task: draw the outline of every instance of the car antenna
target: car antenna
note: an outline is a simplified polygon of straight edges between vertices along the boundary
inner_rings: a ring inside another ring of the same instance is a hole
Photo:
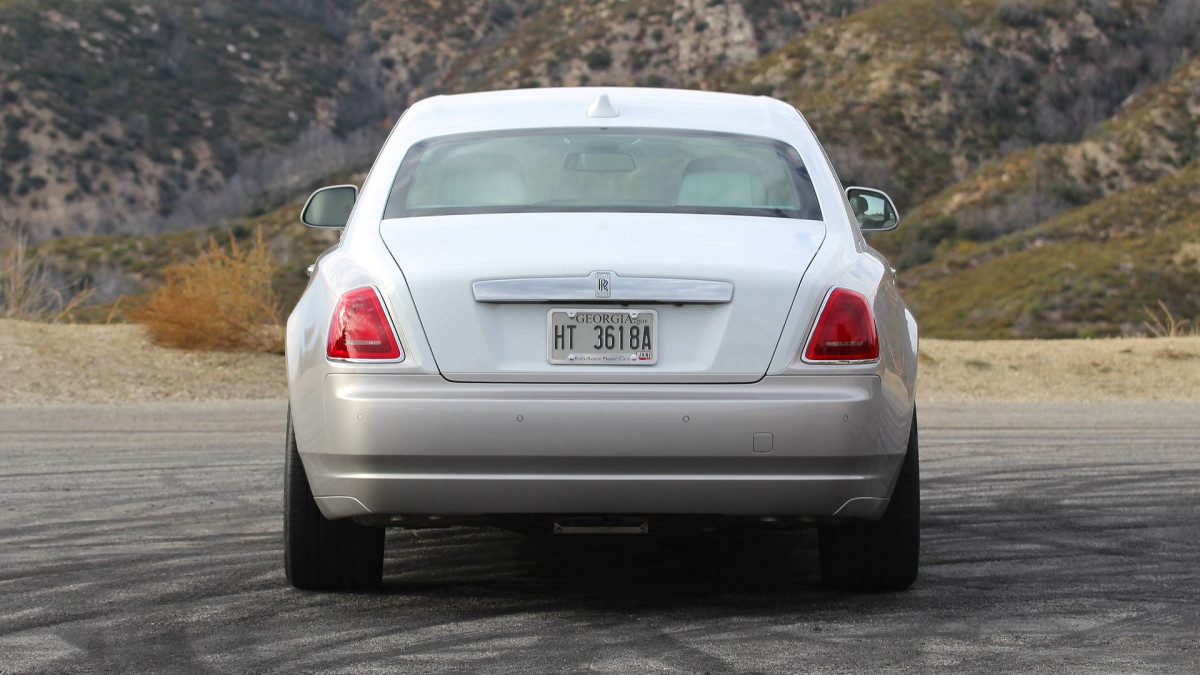
[[[619,109],[613,104],[607,94],[600,94],[594,102],[589,107],[587,113],[588,117],[593,118],[614,118],[620,115]]]

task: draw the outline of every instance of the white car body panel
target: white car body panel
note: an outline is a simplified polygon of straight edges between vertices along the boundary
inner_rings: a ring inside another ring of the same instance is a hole
[[[382,222],[381,236],[404,273],[440,370],[447,379],[461,381],[533,381],[703,381],[752,382],[763,378],[803,273],[825,236],[824,223],[800,220],[700,215],[574,213],[568,215],[539,213],[392,219]],[[661,358],[654,368],[551,364],[546,360],[545,305],[477,303],[470,283],[489,279],[580,276],[601,269],[626,277],[721,280],[734,283],[731,303],[644,305],[659,312],[658,350]],[[456,245],[446,247],[448,236]]]
[[[724,513],[876,518],[883,512],[906,446],[915,404],[917,331],[886,261],[865,244],[833,168],[801,114],[773,99],[690,91],[582,88],[499,92],[433,98],[416,104],[398,122],[364,183],[339,246],[322,257],[287,326],[287,369],[297,446],[322,513],[331,518],[394,514],[465,514],[535,512]],[[513,214],[382,219],[392,183],[408,149],[423,139],[480,130],[560,128],[661,128],[735,133],[776,139],[794,147],[808,169],[825,222],[765,217],[627,213]],[[545,354],[546,304],[477,303],[471,285],[479,280],[587,275],[598,270],[629,276],[727,281],[735,284],[731,303],[658,305],[661,338],[659,362],[650,367],[550,365]],[[377,286],[397,327],[406,358],[402,363],[343,363],[324,357],[332,309],[343,292],[367,284]],[[810,364],[799,357],[824,297],[837,285],[863,294],[874,311],[881,358],[873,363]],[[564,442],[571,429],[600,430],[605,411],[626,416],[625,433],[656,440],[648,448]],[[609,95],[621,116],[589,119],[586,111],[601,93]],[[753,437],[773,433],[771,453],[754,452]]]

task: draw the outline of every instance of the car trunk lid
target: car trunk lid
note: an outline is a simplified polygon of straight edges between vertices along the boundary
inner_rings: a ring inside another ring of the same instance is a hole
[[[563,382],[752,382],[761,379],[770,363],[800,281],[826,235],[824,223],[808,220],[699,214],[529,213],[402,218],[382,221],[381,236],[403,274],[436,361],[444,377],[452,381]],[[556,364],[548,359],[548,310],[553,309],[653,309],[657,315],[657,361],[652,366]],[[604,277],[609,285],[607,298],[599,286]]]

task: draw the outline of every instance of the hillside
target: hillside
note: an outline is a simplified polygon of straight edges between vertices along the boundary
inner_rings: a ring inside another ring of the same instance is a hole
[[[1123,2],[987,0],[487,0],[268,0],[248,4],[223,0],[11,0],[0,5],[0,121],[0,201],[8,219],[24,221],[39,238],[69,234],[147,233],[183,229],[292,197],[329,172],[365,167],[389,126],[410,102],[429,95],[492,88],[594,84],[709,87],[777,96],[794,102],[809,116],[847,178],[888,188],[907,206],[933,195],[984,162],[1033,143],[1076,142],[1088,128],[1108,118],[1129,95],[1165,76],[1200,26],[1200,8],[1190,0],[1127,0]]]
[[[970,244],[945,253],[933,261],[900,274],[906,297],[926,334],[942,337],[1082,337],[1140,332],[1148,309],[1164,301],[1175,315],[1189,320],[1200,317],[1200,229],[1195,220],[1200,208],[1200,162],[1194,162],[1177,174],[1092,202],[1041,225],[976,246]]]
[[[374,51],[383,62],[388,88],[402,93],[401,105],[437,93],[527,87],[599,85],[682,86],[722,69],[749,63],[791,38],[827,20],[848,14],[880,0],[751,0],[714,2],[707,0],[594,0],[587,2],[481,2],[470,0],[418,1],[401,3],[379,3],[363,13],[363,30],[380,43]]]
[[[296,224],[297,202],[318,182],[362,174],[391,124],[409,103],[430,95],[493,88],[601,84],[698,87],[776,96],[800,108],[824,141],[844,183],[885,187],[898,201],[905,222],[897,232],[871,236],[871,243],[890,256],[926,335],[942,337],[1055,337],[1144,333],[1145,310],[1161,301],[1180,318],[1200,319],[1197,226],[1187,218],[1200,193],[1200,2],[1187,0],[268,0],[249,4],[223,0],[5,0],[0,9],[0,220],[22,223],[42,242],[56,281],[69,294],[85,285],[97,291],[78,319],[120,317],[121,295],[140,293],[159,281],[165,263],[193,255],[212,235],[245,237],[261,226],[282,267],[275,281],[286,305],[304,287],[304,267],[335,239]]]
[[[7,219],[22,221],[39,237],[79,234],[143,233],[185,228],[246,210],[259,192],[290,195],[327,171],[324,167],[304,168],[305,159],[328,154],[322,164],[362,163],[378,143],[386,105],[372,97],[340,95],[342,87],[359,76],[349,42],[351,12],[340,3],[273,1],[261,2],[80,2],[73,0],[11,0],[0,5],[0,66],[4,70],[0,114],[4,126],[0,156],[0,194]],[[367,118],[377,127],[365,128]]]
[[[306,268],[325,250],[337,242],[338,232],[305,227],[298,220],[301,203],[288,203],[260,215],[234,219],[223,227],[213,226],[160,235],[104,235],[59,238],[41,243],[36,249],[46,255],[47,263],[53,274],[53,285],[75,292],[85,287],[95,292],[89,304],[73,313],[73,319],[85,322],[123,320],[124,311],[136,303],[136,297],[163,281],[163,269],[172,262],[190,259],[206,249],[211,238],[224,247],[232,239],[248,245],[260,229],[278,267],[272,285],[281,298],[281,310],[285,314],[295,303],[307,283]]]
[[[906,214],[905,228],[877,242],[897,266],[906,268],[932,260],[937,255],[1030,227],[1072,208],[1172,175],[1200,156],[1197,122],[1200,118],[1200,57],[1194,57],[1165,80],[1125,105],[1114,118],[1097,126],[1078,143],[1044,144],[1024,149],[987,163]]]
[[[149,233],[182,230],[292,198],[329,173],[367,166],[391,124],[411,101],[430,95],[487,88],[584,84],[684,85],[718,69],[748,63],[808,27],[870,4],[871,0],[709,2],[705,0],[540,0],[267,0],[245,3],[223,0],[10,0],[0,4],[0,215],[25,224],[37,239],[70,235]]]
[[[1200,30],[1200,5],[1189,0],[1130,0],[1118,3],[1071,0],[1024,2],[1009,0],[888,0],[805,33],[752,64],[723,72],[703,82],[705,87],[775,96],[797,105],[819,134],[847,184],[874,185],[889,190],[906,210],[972,172],[978,165],[1032,144],[1073,142],[1117,111],[1124,100],[1168,74]]]

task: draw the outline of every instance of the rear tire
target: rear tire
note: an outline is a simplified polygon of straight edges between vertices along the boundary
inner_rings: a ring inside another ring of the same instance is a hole
[[[289,406],[287,423],[284,498],[284,561],[287,580],[295,587],[310,590],[367,590],[378,586],[381,582],[385,532],[384,528],[361,526],[348,519],[328,520],[321,514],[315,501],[297,449]]]
[[[822,580],[828,586],[845,590],[868,591],[893,591],[908,589],[916,580],[919,564],[920,512],[919,461],[917,419],[914,411],[907,452],[888,507],[881,519],[875,522],[856,521],[842,526],[821,528],[819,533],[820,559]]]

